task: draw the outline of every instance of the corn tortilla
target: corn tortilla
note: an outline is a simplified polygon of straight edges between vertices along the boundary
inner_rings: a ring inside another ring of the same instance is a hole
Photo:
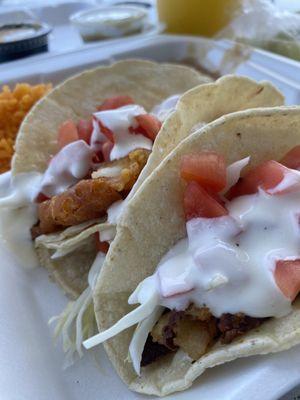
[[[300,142],[300,107],[277,107],[248,110],[234,113],[220,118],[192,134],[175,148],[143,183],[135,197],[130,202],[117,229],[117,234],[104,263],[94,293],[95,311],[99,332],[111,326],[132,309],[127,302],[129,296],[140,282],[154,272],[162,256],[180,239],[186,236],[186,227],[183,209],[183,186],[179,171],[180,160],[183,155],[204,150],[214,150],[224,155],[228,164],[250,155],[251,159],[248,169],[265,160],[280,160],[283,155]],[[186,389],[207,369],[241,357],[282,351],[300,343],[300,308],[299,300],[294,303],[292,313],[282,318],[273,318],[228,345],[215,344],[204,356],[194,362],[181,351],[173,355],[167,356],[149,366],[142,368],[141,376],[137,377],[127,357],[129,345],[134,329],[126,330],[104,344],[109,357],[123,381],[134,391],[161,396]]]

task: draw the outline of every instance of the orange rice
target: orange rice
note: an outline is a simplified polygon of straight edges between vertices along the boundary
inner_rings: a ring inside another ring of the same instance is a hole
[[[14,151],[14,143],[20,126],[24,118],[34,104],[42,97],[51,90],[52,86],[51,84],[41,84],[33,86],[25,83],[18,83],[12,91],[8,86],[3,86],[2,91],[0,94],[0,173],[10,170],[10,164]]]

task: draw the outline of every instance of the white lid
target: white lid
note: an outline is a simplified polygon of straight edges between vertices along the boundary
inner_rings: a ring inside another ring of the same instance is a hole
[[[71,22],[76,23],[82,25],[92,25],[96,24],[107,25],[115,25],[113,26],[123,25],[127,23],[130,25],[133,22],[144,19],[147,15],[147,11],[144,10],[138,7],[126,6],[113,6],[109,7],[99,7],[87,10],[81,11],[75,14],[70,17]]]

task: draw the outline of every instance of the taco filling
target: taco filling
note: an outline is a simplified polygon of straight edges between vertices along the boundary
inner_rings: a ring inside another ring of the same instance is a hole
[[[160,261],[154,274],[140,283],[128,299],[129,304],[141,304],[118,321],[115,325],[84,342],[84,347],[89,348],[105,341],[131,326],[138,324],[129,347],[129,352],[135,371],[139,376],[141,367],[154,362],[165,354],[182,350],[193,360],[197,360],[216,343],[227,344],[250,330],[257,328],[269,318],[279,318],[291,312],[293,303],[300,289],[300,240],[299,231],[300,197],[300,146],[297,146],[284,156],[281,162],[267,160],[246,172],[244,176],[240,177],[241,170],[249,163],[249,156],[226,167],[226,161],[222,155],[211,151],[183,155],[179,173],[184,187],[182,209],[185,216],[187,236],[176,243]]]
[[[72,120],[67,120],[59,126],[57,137],[58,152],[50,158],[47,169],[39,179],[39,192],[34,196],[37,209],[37,222],[31,229],[31,235],[40,258],[44,260],[44,254],[41,249],[49,249],[54,267],[47,267],[54,278],[68,294],[72,300],[61,314],[50,320],[56,322],[55,337],[62,335],[64,350],[67,354],[64,366],[72,364],[78,355],[82,355],[81,343],[84,339],[94,334],[96,325],[93,307],[92,294],[99,273],[110,245],[115,236],[118,220],[126,204],[125,200],[130,193],[147,161],[152,149],[153,143],[165,118],[173,111],[180,96],[173,95],[154,107],[150,114],[141,106],[136,104],[130,96],[120,95],[108,98],[95,108],[95,112],[89,118],[80,120],[76,123]],[[60,258],[65,262],[63,266],[55,261]]]
[[[143,107],[136,105],[131,97],[124,95],[106,99],[97,109],[89,119],[81,120],[76,124],[70,120],[66,121],[59,127],[57,140],[59,151],[50,160],[41,182],[41,188],[36,200],[38,204],[38,222],[32,229],[32,236],[35,240],[38,235],[49,234],[76,225],[105,216],[112,204],[124,200],[130,192],[138,177],[147,162],[154,141],[163,121],[175,106],[179,96],[172,96],[154,108],[152,114],[147,113]],[[98,249],[107,250],[108,244],[103,245],[98,236],[97,243]]]

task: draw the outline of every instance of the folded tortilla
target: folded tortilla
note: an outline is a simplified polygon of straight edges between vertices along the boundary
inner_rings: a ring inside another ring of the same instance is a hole
[[[75,121],[90,116],[95,110],[95,105],[99,104],[107,97],[125,94],[130,96],[149,112],[156,105],[171,95],[184,93],[177,105],[176,110],[164,123],[154,143],[153,149],[147,163],[129,196],[131,198],[143,182],[174,147],[200,125],[206,124],[223,115],[239,110],[257,107],[282,105],[284,101],[282,94],[268,82],[258,83],[244,77],[226,76],[213,83],[208,83],[211,79],[190,68],[173,64],[160,64],[147,61],[128,60],[116,63],[111,66],[101,67],[83,73],[69,79],[57,87],[36,105],[26,118],[21,127],[16,144],[16,152],[12,166],[13,174],[32,171],[43,172],[47,167],[48,160],[57,150],[57,134],[59,125],[69,118]],[[91,224],[81,224],[77,227],[67,228],[64,232],[40,236],[35,242],[36,249],[41,265],[47,268],[51,276],[71,299],[76,299],[87,286],[87,274],[96,255],[93,233],[106,228],[105,221],[98,222],[92,221]],[[71,242],[69,236],[73,236]]]
[[[152,174],[144,181],[137,194],[130,202],[117,229],[117,234],[104,263],[94,293],[94,305],[99,332],[108,328],[133,309],[127,302],[129,296],[140,282],[153,273],[162,257],[178,240],[186,236],[186,224],[182,202],[184,188],[179,173],[180,161],[183,155],[206,150],[212,150],[222,154],[229,164],[251,155],[251,160],[246,170],[265,160],[279,160],[288,151],[300,143],[300,107],[276,107],[249,110],[238,112],[222,117],[198,130],[183,141],[166,157]],[[293,311],[287,316],[280,318],[272,318],[259,327],[236,339],[231,344],[223,345],[218,342],[200,359],[193,361],[182,351],[164,357],[150,365],[142,368],[141,377],[136,375],[128,358],[128,350],[133,332],[133,328],[121,333],[104,344],[109,357],[123,381],[134,391],[161,396],[185,389],[192,385],[193,381],[207,369],[241,357],[282,351],[300,343],[300,299],[293,304]]]
[[[92,70],[86,71],[67,80],[52,90],[48,95],[38,102],[25,119],[20,129],[16,143],[16,152],[12,162],[12,174],[35,171],[42,172],[46,170],[49,158],[58,151],[57,134],[59,126],[68,119],[75,121],[89,117],[95,111],[95,107],[100,104],[107,98],[118,95],[129,95],[149,112],[155,106],[170,96],[183,93],[195,86],[212,81],[209,77],[198,72],[191,68],[173,64],[162,64],[139,60],[127,60],[118,62],[110,66],[102,66]],[[53,278],[70,298],[75,300],[87,285],[87,275],[96,254],[93,235],[85,235],[84,241],[79,234],[85,227],[81,226],[76,230],[67,231],[74,236],[73,245],[76,241],[78,245],[75,250],[60,258],[51,259],[55,251],[51,243],[51,239],[62,250],[70,245],[62,240],[57,244],[58,238],[63,239],[60,234],[45,235],[36,242],[36,247],[41,265],[47,268]],[[101,223],[98,227],[101,231]]]

